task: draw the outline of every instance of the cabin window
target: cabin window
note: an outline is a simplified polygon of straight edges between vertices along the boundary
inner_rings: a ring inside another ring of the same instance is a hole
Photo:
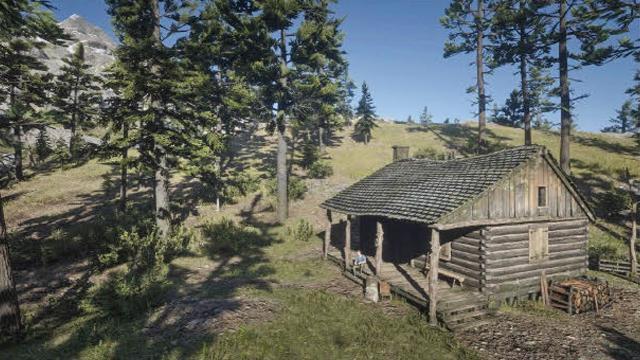
[[[548,233],[548,227],[537,226],[539,227],[531,227],[529,230],[529,259],[530,263],[540,262],[546,260],[549,256]]]
[[[451,259],[451,242],[449,242],[441,246],[440,249],[439,260],[450,261]]]
[[[539,186],[538,189],[538,207],[547,207],[547,187],[545,186]]]

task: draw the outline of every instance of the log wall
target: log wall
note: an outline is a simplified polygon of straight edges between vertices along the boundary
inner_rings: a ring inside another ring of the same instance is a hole
[[[504,292],[526,294],[533,291],[539,291],[541,274],[544,269],[548,277],[572,276],[586,272],[588,266],[587,244],[588,221],[584,219],[543,223],[494,226],[486,227],[483,233],[483,248],[481,256],[485,259],[484,266],[481,276],[482,289],[491,294],[506,293]],[[529,261],[529,226],[541,226],[548,226],[548,236],[549,254],[548,258],[538,261]]]
[[[451,260],[447,261],[441,259],[439,265],[441,268],[449,270],[465,276],[464,286],[477,289],[481,289],[481,279],[483,258],[482,255],[482,236],[480,230],[470,231],[465,232],[443,232],[443,244],[451,242]]]

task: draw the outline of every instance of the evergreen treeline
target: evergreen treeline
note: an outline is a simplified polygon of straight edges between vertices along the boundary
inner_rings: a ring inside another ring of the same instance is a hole
[[[560,110],[560,132],[561,136],[560,163],[565,171],[570,172],[570,133],[574,123],[572,115],[573,104],[585,96],[572,94],[570,71],[584,66],[605,64],[615,59],[630,56],[640,63],[640,33],[631,29],[638,27],[639,15],[636,2],[632,0],[531,1],[527,0],[452,0],[441,19],[442,25],[449,30],[449,37],[444,47],[444,57],[465,53],[475,53],[476,82],[468,91],[476,94],[478,110],[478,151],[482,152],[485,141],[486,107],[491,98],[486,94],[484,77],[498,67],[513,66],[519,79],[518,88],[511,93],[503,107],[494,106],[492,120],[502,124],[524,128],[524,144],[532,144],[531,127],[550,127],[543,113]],[[638,125],[638,93],[636,87],[628,91],[635,103],[624,105],[607,130],[617,131],[626,130]],[[549,101],[553,97],[559,98],[558,102]]]

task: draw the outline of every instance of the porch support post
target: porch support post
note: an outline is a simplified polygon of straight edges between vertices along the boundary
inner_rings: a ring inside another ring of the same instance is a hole
[[[440,242],[440,235],[438,230],[432,227],[431,240],[431,245],[430,266],[428,282],[429,308],[429,321],[431,325],[437,325],[437,298],[438,280],[439,264]]]
[[[332,221],[331,210],[327,210],[326,213],[327,219],[325,233],[323,245],[323,259],[325,260],[327,259],[328,251],[329,246],[331,239]]]
[[[382,264],[382,253],[384,236],[384,232],[383,227],[381,221],[376,221],[376,243],[375,268],[376,276],[380,276],[381,272]]]
[[[351,264],[351,216],[347,214],[346,220],[345,233],[344,256],[345,265],[345,269],[349,268]]]

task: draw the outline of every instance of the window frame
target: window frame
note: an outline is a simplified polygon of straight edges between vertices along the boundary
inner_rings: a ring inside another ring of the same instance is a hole
[[[450,261],[452,257],[452,253],[451,242],[444,243],[446,244],[441,245],[439,253],[439,260],[446,261]]]
[[[545,185],[539,185],[537,188],[536,198],[537,202],[537,208],[541,209],[548,208],[548,187]],[[543,198],[541,198],[540,193],[543,188],[544,196]],[[544,203],[542,206],[541,203],[541,199],[544,199]]]

